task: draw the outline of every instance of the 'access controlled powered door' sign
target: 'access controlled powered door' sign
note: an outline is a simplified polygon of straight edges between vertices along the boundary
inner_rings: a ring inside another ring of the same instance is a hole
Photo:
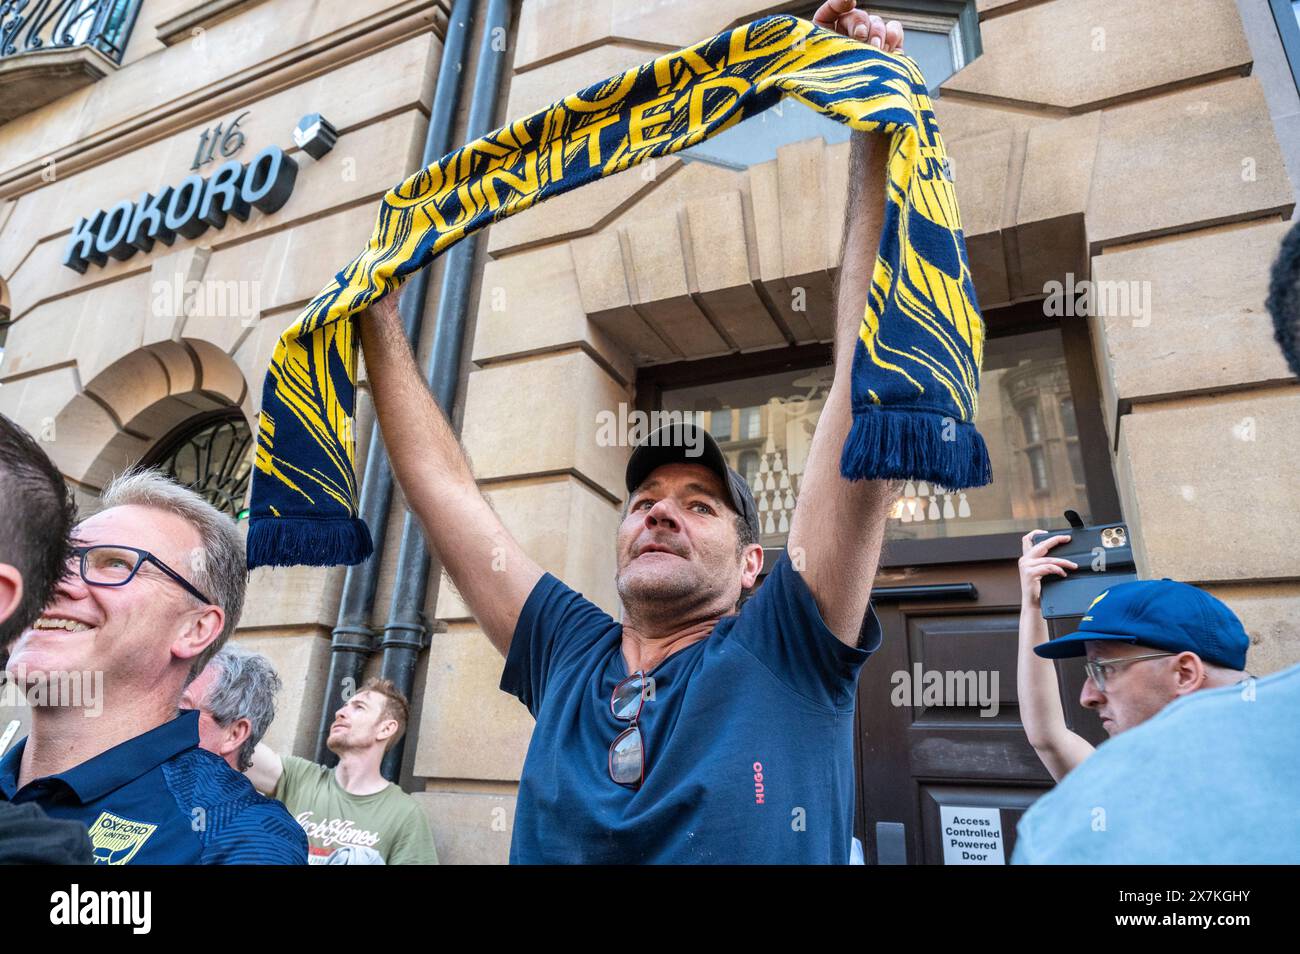
[[[963,807],[944,805],[939,807],[940,827],[945,865],[1005,865],[1000,812],[999,808],[973,807]]]
[[[178,233],[187,238],[196,238],[209,228],[223,228],[229,215],[245,222],[253,206],[264,213],[273,213],[282,207],[291,195],[298,171],[297,163],[278,146],[266,146],[246,164],[231,160],[219,165],[208,179],[192,173],[175,186],[166,186],[156,194],[144,193],[136,201],[126,200],[78,221],[67,244],[62,264],[83,274],[91,262],[102,267],[109,257],[125,261],[138,251],[150,252],[156,240],[170,246]]]

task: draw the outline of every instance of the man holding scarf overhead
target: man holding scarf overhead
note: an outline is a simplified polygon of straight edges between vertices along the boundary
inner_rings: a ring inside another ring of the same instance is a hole
[[[500,688],[519,697],[537,720],[521,779],[510,860],[519,863],[846,863],[849,858],[854,800],[853,731],[856,676],[882,635],[868,601],[896,483],[886,479],[847,479],[841,471],[858,405],[851,383],[870,290],[881,281],[876,245],[884,223],[889,139],[856,131],[851,148],[850,186],[837,300],[834,380],[811,446],[787,548],[759,590],[738,609],[763,567],[756,512],[747,484],[726,465],[713,439],[687,426],[659,432],[632,453],[627,472],[629,499],[616,539],[616,577],[624,617],[617,621],[539,567],[516,543],[481,494],[455,434],[422,381],[397,316],[396,294],[374,303],[359,322],[372,394],[395,474],[432,547],[489,640],[507,657]],[[816,14],[815,23],[890,53],[902,45],[902,27],[854,9],[853,0],[827,0]],[[983,339],[977,312],[966,327]]]

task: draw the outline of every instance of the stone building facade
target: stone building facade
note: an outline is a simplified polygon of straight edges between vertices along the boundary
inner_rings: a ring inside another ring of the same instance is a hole
[[[991,331],[979,422],[994,458],[995,484],[963,495],[911,484],[894,512],[878,587],[973,585],[960,609],[934,595],[891,604],[885,626],[909,657],[1001,667],[1006,705],[1014,710],[1015,557],[1024,531],[1061,524],[1063,508],[1129,526],[1141,575],[1200,583],[1236,609],[1252,636],[1251,671],[1264,674],[1300,660],[1300,559],[1286,542],[1300,535],[1299,388],[1279,355],[1263,305],[1268,265],[1293,216],[1300,173],[1300,98],[1274,3],[1214,0],[891,0],[939,93],[935,106],[952,156],[976,286]],[[0,101],[24,100],[0,130],[0,293],[8,324],[0,370],[0,410],[43,437],[53,458],[87,504],[114,471],[192,445],[207,421],[225,428],[225,449],[255,420],[271,346],[298,311],[367,238],[377,197],[419,165],[451,0],[364,0],[311,4],[287,0],[142,0],[116,62],[98,50],[21,75],[18,53],[0,61]],[[601,412],[679,410],[707,423],[761,498],[765,547],[780,548],[827,375],[830,311],[848,181],[844,131],[789,103],[740,136],[595,183],[488,229],[481,243],[456,418],[483,489],[506,524],[539,564],[617,615],[612,555],[628,449],[598,438]],[[446,579],[429,586],[430,644],[419,665],[402,781],[428,811],[444,862],[503,862],[532,718],[497,688],[502,663]],[[524,115],[579,87],[775,9],[810,16],[815,2],[761,4],[748,0],[523,0],[514,6],[496,122]],[[1013,815],[1048,784],[1013,740],[1016,726],[927,728],[920,716],[871,731],[877,711],[863,696],[858,827],[872,859],[885,857],[877,825],[907,822],[908,860],[933,860],[934,807],[977,794]],[[78,219],[270,147],[280,145],[299,170],[281,207],[77,272],[62,263]],[[313,753],[344,570],[256,570],[237,639],[273,658],[287,684],[268,741],[283,752]],[[936,784],[917,734],[965,732],[1004,761],[968,764]],[[293,143],[294,124],[317,111],[339,131],[334,150],[314,160]],[[390,519],[372,625],[380,626],[393,589],[402,507],[399,495]],[[924,776],[923,797],[880,788],[871,738],[890,736],[901,788]],[[360,473],[373,415],[363,391],[358,420]]]

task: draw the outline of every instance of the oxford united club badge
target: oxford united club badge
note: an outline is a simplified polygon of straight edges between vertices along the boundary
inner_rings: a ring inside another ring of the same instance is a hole
[[[95,864],[126,865],[156,830],[156,825],[138,822],[123,818],[108,812],[103,812],[88,829],[92,845],[92,856]]]

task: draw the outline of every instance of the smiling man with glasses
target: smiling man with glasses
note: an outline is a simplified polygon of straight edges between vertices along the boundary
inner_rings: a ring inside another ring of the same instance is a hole
[[[40,805],[52,817],[78,820],[88,828],[96,864],[306,863],[306,845],[302,830],[282,806],[257,794],[249,782],[219,757],[199,748],[198,711],[177,712],[188,674],[201,671],[234,630],[242,608],[246,583],[244,544],[233,521],[191,491],[152,471],[118,477],[101,495],[102,510],[76,525],[67,573],[37,620],[18,637],[5,669],[33,701],[31,734],[0,758],[0,800]],[[90,708],[84,691],[87,685],[102,686]],[[74,690],[40,694],[38,688],[56,686]]]

